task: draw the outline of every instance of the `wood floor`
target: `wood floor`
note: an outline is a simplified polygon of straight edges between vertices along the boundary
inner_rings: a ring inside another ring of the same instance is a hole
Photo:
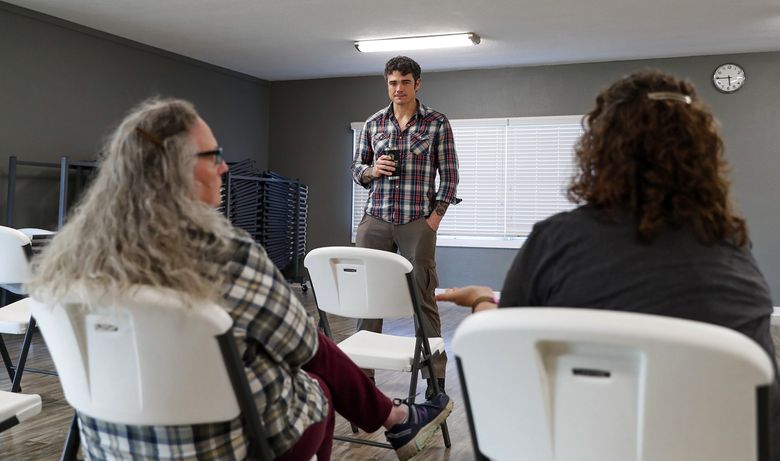
[[[25,373],[22,385],[25,392],[40,394],[43,400],[43,409],[41,414],[5,432],[0,435],[0,461],[53,461],[59,459],[67,428],[73,413],[65,401],[56,377]],[[474,459],[465,411],[453,359],[451,353],[447,368],[446,391],[455,401],[455,408],[448,421],[452,444],[447,450],[439,433],[428,449],[417,457],[415,461],[464,461]],[[333,461],[397,460],[394,451],[335,441],[333,448]],[[377,385],[390,397],[403,397],[407,394],[409,374],[396,373],[377,371]],[[442,328],[448,351],[455,328],[468,314],[468,310],[446,303],[441,303]],[[45,369],[53,369],[45,344],[37,335],[31,348],[28,366]],[[354,330],[354,321],[331,316],[331,326],[337,341]],[[410,336],[412,328],[409,321],[386,322],[385,331]],[[4,336],[13,357],[17,357],[20,338]],[[348,423],[339,417],[336,424],[336,435],[351,435]],[[314,305],[311,294],[302,294],[297,290],[308,310],[314,314]],[[0,389],[8,390],[11,386],[4,371],[0,368]],[[384,441],[382,430],[372,434],[358,434],[373,440]],[[774,326],[773,333],[776,345],[780,345],[780,328]],[[417,391],[424,392],[425,382],[419,382]]]

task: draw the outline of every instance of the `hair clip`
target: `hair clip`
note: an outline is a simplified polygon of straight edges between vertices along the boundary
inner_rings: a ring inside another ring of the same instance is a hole
[[[651,92],[647,93],[647,97],[652,100],[673,100],[685,103],[686,104],[691,104],[692,100],[691,96],[680,93],[672,92]]]
[[[143,137],[157,146],[164,149],[165,147],[162,141],[156,136],[139,127],[135,127],[135,131]]]

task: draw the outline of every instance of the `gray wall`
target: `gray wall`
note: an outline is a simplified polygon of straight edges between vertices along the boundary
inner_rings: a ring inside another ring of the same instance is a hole
[[[192,100],[213,128],[230,161],[253,157],[261,169],[270,168],[304,181],[311,186],[309,247],[349,243],[351,121],[360,121],[388,103],[382,76],[281,82],[266,82],[0,2],[0,199],[0,221],[5,219],[7,156],[15,155],[24,160],[55,161],[63,154],[75,159],[94,159],[106,134],[132,105],[151,95],[177,96]],[[422,101],[454,118],[575,114],[586,112],[599,89],[618,76],[649,65],[692,79],[719,117],[732,169],[735,200],[749,221],[756,257],[770,282],[777,303],[780,295],[780,237],[775,236],[780,214],[776,177],[780,177],[780,160],[775,151],[780,139],[778,104],[780,97],[780,53],[751,54],[434,73],[423,73]],[[438,267],[442,286],[482,283],[498,288],[515,252],[506,250],[441,247],[438,252]],[[18,171],[16,226],[52,227],[56,219],[56,176],[51,171],[29,168]],[[716,65],[736,60],[747,70],[748,82],[737,94],[723,95],[713,89],[708,77]]]
[[[229,160],[254,158],[262,170],[268,166],[268,89],[265,81],[223,69],[0,2],[0,222],[5,223],[8,156],[13,155],[28,161],[56,161],[64,154],[77,161],[94,159],[109,131],[133,105],[152,95],[173,96],[192,100],[203,117],[212,127]],[[16,226],[52,227],[56,223],[57,187],[56,172],[29,167],[19,170],[20,179],[17,187]]]
[[[423,102],[454,118],[581,114],[589,109],[597,92],[617,77],[643,67],[656,67],[690,79],[697,85],[701,96],[713,109],[721,122],[732,172],[734,196],[739,208],[748,219],[757,259],[769,281],[777,304],[780,299],[780,237],[776,231],[780,225],[780,196],[777,181],[780,176],[780,157],[776,154],[780,141],[780,80],[780,53],[749,54],[469,71],[426,73],[423,60],[422,86],[419,96]],[[381,75],[370,77],[278,82],[271,82],[270,167],[288,176],[298,177],[311,186],[309,248],[349,243],[351,181],[348,169],[351,156],[350,122],[363,120],[388,102]],[[498,289],[515,251],[439,247],[437,261],[442,286],[484,283]],[[731,95],[719,94],[710,83],[711,72],[718,64],[735,61],[745,68],[748,81],[740,91]]]

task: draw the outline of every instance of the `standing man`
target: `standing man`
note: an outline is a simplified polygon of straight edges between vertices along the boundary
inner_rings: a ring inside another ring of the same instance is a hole
[[[422,307],[426,332],[433,337],[441,337],[441,324],[434,291],[438,284],[435,263],[436,232],[450,203],[457,203],[458,165],[451,126],[446,116],[425,106],[417,100],[416,93],[420,88],[421,68],[415,61],[405,56],[391,58],[385,65],[384,75],[391,104],[371,116],[366,122],[360,134],[351,168],[354,182],[370,190],[364,216],[357,230],[356,246],[398,252],[413,264],[415,280],[422,296]],[[438,383],[443,392],[447,355],[436,356],[433,365]],[[358,321],[358,329],[382,332],[382,319],[363,319]],[[433,396],[433,387],[429,378],[426,400]],[[437,172],[439,176],[439,188],[435,183]],[[368,375],[373,376],[373,370],[367,370]]]

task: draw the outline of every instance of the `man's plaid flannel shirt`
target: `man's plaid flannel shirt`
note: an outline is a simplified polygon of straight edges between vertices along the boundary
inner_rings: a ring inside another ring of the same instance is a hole
[[[405,224],[430,214],[436,201],[448,203],[457,203],[456,190],[459,179],[458,172],[458,163],[451,126],[446,116],[417,101],[417,111],[402,132],[393,113],[392,104],[371,116],[365,123],[358,140],[351,169],[354,181],[369,190],[369,197],[365,209],[366,214],[394,224]],[[399,149],[401,154],[400,163],[400,179],[390,181],[386,175],[367,184],[362,182],[363,173],[389,148]],[[439,175],[439,187],[437,192],[435,183],[437,171]]]

